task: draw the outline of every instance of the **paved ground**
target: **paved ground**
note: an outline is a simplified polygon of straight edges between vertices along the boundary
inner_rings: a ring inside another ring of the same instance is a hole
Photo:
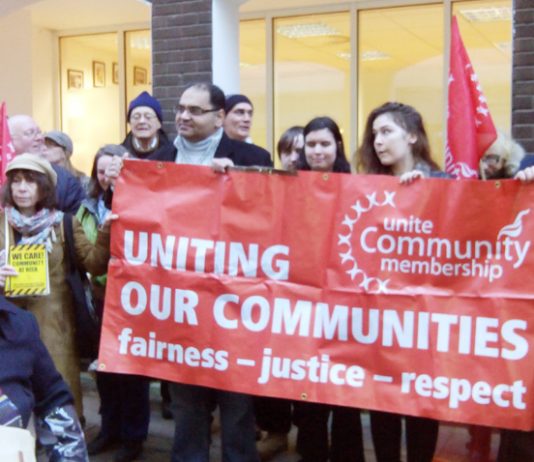
[[[172,421],[162,419],[160,411],[159,384],[153,383],[151,387],[151,406],[152,410],[149,434],[143,454],[139,457],[138,461],[163,462],[170,462],[170,451],[174,426]],[[469,462],[465,445],[467,441],[467,432],[466,428],[459,426],[441,425],[437,453],[433,462]],[[84,405],[87,422],[86,430],[87,440],[91,441],[99,431],[98,398],[94,381],[90,374],[82,374],[82,380],[84,391]],[[363,421],[366,462],[376,462],[374,456],[370,434],[368,414],[363,413]],[[272,462],[297,462],[299,458],[295,451],[296,428],[293,428],[290,434],[290,446],[289,451],[276,457]],[[214,426],[213,442],[210,462],[220,462],[221,458],[219,433],[216,429],[217,425],[217,420]],[[91,457],[91,462],[112,462],[114,450],[100,455]],[[492,460],[495,460],[498,442],[498,434],[494,432],[492,442]]]

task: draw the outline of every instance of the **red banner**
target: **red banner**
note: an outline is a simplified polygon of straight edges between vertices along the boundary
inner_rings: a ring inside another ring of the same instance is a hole
[[[7,111],[5,102],[2,102],[0,106],[0,185],[4,184],[5,176],[5,172],[8,164],[13,158],[15,153],[7,123]]]
[[[447,141],[445,164],[447,172],[458,178],[478,178],[479,162],[486,151],[498,137],[482,88],[463,43],[458,26],[457,18],[453,16],[451,26],[450,59],[448,96]]]
[[[130,373],[248,393],[390,411],[451,421],[524,429],[534,428],[532,355],[534,305],[530,278],[534,272],[534,256],[530,238],[534,233],[534,187],[510,180],[502,182],[432,179],[401,187],[397,178],[300,172],[294,176],[234,171],[221,176],[207,168],[163,163],[127,161],[116,188],[113,206],[119,217],[112,230],[112,247],[100,357],[100,370]]]

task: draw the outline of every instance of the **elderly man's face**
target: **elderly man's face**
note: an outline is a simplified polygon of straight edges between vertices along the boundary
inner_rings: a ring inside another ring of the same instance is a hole
[[[214,110],[210,102],[209,91],[200,88],[192,87],[183,92],[176,110],[176,117],[175,121],[178,134],[191,142],[197,142],[207,138],[216,132],[223,124],[224,114],[224,110]]]
[[[235,105],[226,116],[224,122],[224,128],[226,133],[230,138],[242,141],[244,141],[249,137],[251,128],[253,113],[253,108],[248,102],[242,102]]]
[[[139,106],[132,110],[130,115],[129,122],[133,136],[139,139],[152,139],[161,127],[161,124],[155,112],[152,108],[145,106]]]
[[[36,123],[31,117],[19,115],[20,116],[14,116],[12,121],[9,124],[11,137],[15,151],[15,154],[30,153],[39,155],[43,155],[45,148],[43,135],[40,129]]]

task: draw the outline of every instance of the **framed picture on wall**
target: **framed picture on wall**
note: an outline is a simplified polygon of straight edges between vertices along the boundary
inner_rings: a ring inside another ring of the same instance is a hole
[[[118,63],[114,62],[112,64],[112,83],[114,84],[118,84],[119,82],[119,68]]]
[[[104,87],[106,79],[105,78],[105,63],[103,62],[97,61],[93,61],[93,86],[96,87]]]
[[[84,75],[83,71],[79,70],[68,69],[67,72],[67,89],[82,89],[84,85]]]
[[[147,71],[144,67],[134,66],[133,73],[133,85],[146,85],[147,83]]]

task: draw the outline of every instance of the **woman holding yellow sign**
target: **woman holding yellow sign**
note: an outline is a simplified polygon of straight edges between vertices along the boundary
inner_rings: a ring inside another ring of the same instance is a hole
[[[63,213],[55,208],[55,189],[57,177],[49,162],[32,154],[21,154],[9,163],[6,170],[7,181],[4,187],[2,201],[4,210],[0,217],[0,246],[5,249],[4,261],[0,269],[0,286],[6,290],[11,301],[33,313],[37,318],[43,341],[50,353],[57,368],[73,392],[78,413],[82,416],[82,403],[79,360],[76,348],[75,315],[70,287],[65,282],[68,253],[63,226]],[[106,273],[109,257],[109,218],[100,231],[96,243],[92,244],[87,238],[78,220],[73,218],[75,255],[81,267],[92,274]]]

